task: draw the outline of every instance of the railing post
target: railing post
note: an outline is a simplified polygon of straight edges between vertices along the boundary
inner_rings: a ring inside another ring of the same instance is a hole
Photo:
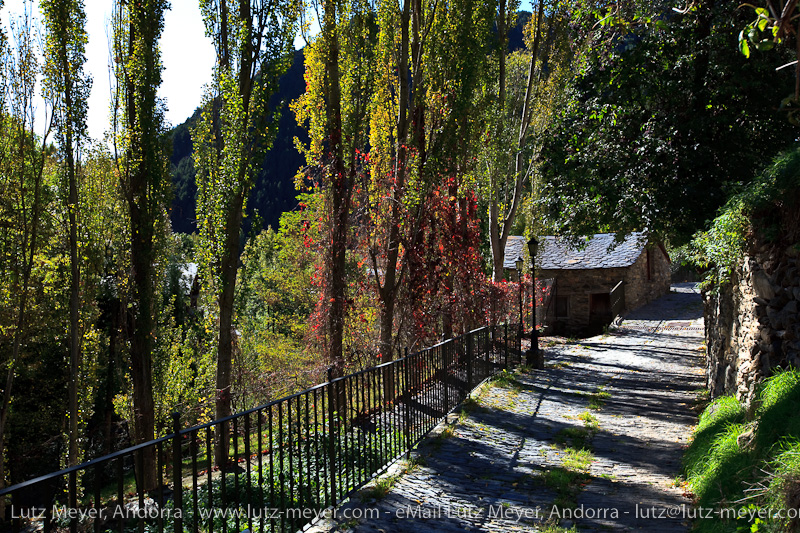
[[[508,325],[506,322],[504,325],[504,343],[503,341],[504,351],[505,369],[507,370],[509,369],[508,358]]]
[[[180,415],[177,411],[172,413],[173,423],[173,482],[174,524],[173,531],[178,532],[183,531],[182,520],[183,507],[182,488],[182,461],[180,433]]]
[[[411,443],[411,410],[410,401],[411,397],[410,384],[410,376],[408,359],[407,357],[402,359],[403,365],[404,387],[404,391],[403,395],[404,399],[404,410],[405,416],[404,425],[404,429],[406,445],[406,458],[410,457]]]
[[[330,477],[331,504],[334,508],[337,504],[336,483],[336,470],[337,472],[336,461],[335,436],[336,426],[334,418],[334,400],[336,396],[334,389],[332,367],[328,367],[327,371],[328,383],[328,424],[329,428],[328,435],[328,457],[330,465],[329,473]]]
[[[444,405],[445,417],[449,411],[449,397],[448,370],[449,364],[448,355],[453,344],[453,340],[449,340],[444,345],[443,343],[442,348],[443,380],[443,389]]]
[[[69,497],[69,507],[73,510],[77,509],[77,476],[76,471],[72,470],[69,474],[68,488],[69,492],[68,499]],[[77,533],[78,521],[77,516],[73,516],[70,521],[69,529],[70,533]]]
[[[467,397],[472,390],[473,386],[473,378],[472,337],[470,333],[465,334],[466,346],[466,352],[467,374],[467,384],[468,388]]]

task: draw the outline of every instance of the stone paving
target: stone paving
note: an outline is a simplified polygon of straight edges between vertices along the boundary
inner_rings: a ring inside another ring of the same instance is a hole
[[[697,417],[691,409],[697,390],[703,388],[702,315],[700,296],[691,284],[678,284],[668,295],[628,316],[619,329],[607,335],[551,346],[546,338],[541,341],[546,350],[547,369],[520,374],[511,384],[484,387],[479,393],[478,406],[452,425],[444,425],[414,453],[418,465],[398,477],[387,494],[379,499],[354,497],[338,510],[338,518],[317,524],[314,531],[414,532],[487,531],[535,531],[555,526],[581,531],[622,531],[641,530],[663,532],[688,531],[691,502],[674,482],[680,471],[681,454]],[[542,482],[544,472],[562,468],[564,433],[585,427],[578,415],[589,411],[599,420],[599,427],[589,444],[595,456],[588,471],[588,481],[573,501],[578,505],[570,512],[553,505],[558,495]],[[608,394],[601,409],[589,410],[591,398],[600,391]],[[370,516],[355,520],[353,514]]]

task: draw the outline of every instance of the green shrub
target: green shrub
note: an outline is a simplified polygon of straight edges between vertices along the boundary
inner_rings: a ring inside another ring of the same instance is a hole
[[[716,218],[712,222],[708,231],[700,232],[696,235],[691,245],[693,252],[692,261],[697,268],[707,270],[706,287],[719,284],[727,280],[733,269],[745,252],[748,236],[754,226],[766,240],[774,239],[779,232],[772,207],[779,204],[789,196],[787,193],[800,187],[800,147],[778,156],[764,172],[739,192],[731,196]]]

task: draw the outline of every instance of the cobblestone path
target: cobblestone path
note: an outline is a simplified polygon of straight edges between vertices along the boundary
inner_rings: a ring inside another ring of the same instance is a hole
[[[682,451],[696,418],[691,408],[697,390],[703,387],[702,316],[700,297],[690,284],[673,285],[673,292],[629,316],[615,333],[551,347],[545,337],[547,369],[521,374],[513,381],[484,388],[475,407],[453,425],[438,428],[439,432],[414,453],[418,464],[398,477],[386,495],[373,500],[368,489],[338,510],[338,519],[317,524],[316,531],[405,532],[494,531],[498,532],[576,529],[580,531],[631,531],[677,532],[688,530],[688,500],[674,481],[679,472]],[[594,455],[583,490],[572,496],[573,514],[557,506],[562,495],[543,482],[546,473],[564,469],[564,436],[580,432],[585,426],[579,414],[592,413],[600,424],[589,443]],[[357,521],[351,515],[370,515]]]

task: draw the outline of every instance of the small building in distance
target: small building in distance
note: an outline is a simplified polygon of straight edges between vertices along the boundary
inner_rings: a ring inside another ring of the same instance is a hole
[[[622,312],[635,309],[670,291],[670,259],[662,243],[648,243],[643,233],[632,233],[615,246],[615,234],[595,234],[585,239],[585,243],[577,248],[569,245],[565,240],[550,236],[540,237],[536,263],[538,279],[554,278],[553,296],[545,313],[547,329],[556,333],[581,334],[598,332]]]

